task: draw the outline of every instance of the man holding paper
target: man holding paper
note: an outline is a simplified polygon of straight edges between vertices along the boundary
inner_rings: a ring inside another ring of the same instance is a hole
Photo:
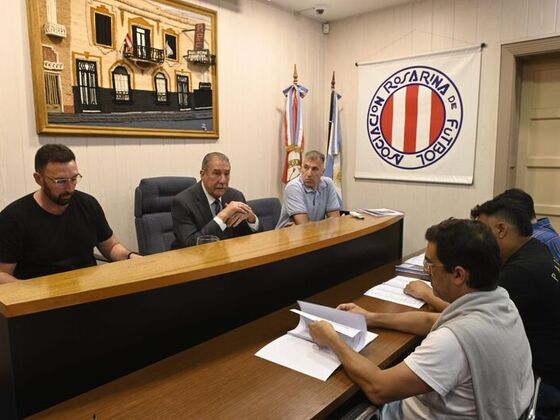
[[[557,356],[560,352],[560,269],[560,262],[555,259],[545,244],[531,236],[532,232],[531,220],[534,216],[534,206],[529,195],[520,190],[511,189],[471,209],[471,217],[479,221],[489,227],[498,244],[500,250],[501,266],[498,282],[507,291],[520,313],[531,348],[534,372],[542,379],[536,410],[543,413],[552,412],[560,412],[560,360]],[[406,286],[405,292],[413,296],[424,300],[436,309],[442,311],[448,303],[433,295],[432,291],[422,283],[415,281]],[[402,329],[396,324],[396,329]]]
[[[498,245],[488,228],[476,221],[449,219],[429,228],[426,233],[427,246],[425,255],[435,294],[451,303],[442,313],[410,312],[399,314],[376,314],[368,312],[354,304],[342,304],[338,308],[363,314],[370,327],[383,327],[398,322],[417,335],[427,335],[419,347],[401,363],[389,369],[381,370],[375,364],[346,345],[328,322],[321,321],[310,324],[310,334],[317,344],[331,348],[341,361],[348,374],[362,389],[370,400],[377,405],[385,404],[381,412],[381,419],[422,418],[440,419],[461,417],[474,419],[519,418],[529,405],[533,391],[530,348],[518,311],[505,290],[497,286],[500,262]]]

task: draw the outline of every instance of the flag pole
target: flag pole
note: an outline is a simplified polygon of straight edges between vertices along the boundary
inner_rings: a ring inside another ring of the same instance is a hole
[[[333,114],[333,102],[332,98],[335,93],[335,86],[336,82],[335,77],[335,72],[333,69],[333,72],[331,82],[331,96],[329,112],[329,124],[328,129],[327,148],[327,152],[326,154],[327,156],[330,148],[331,131],[334,123],[333,122],[331,117]]]
[[[340,126],[338,100],[341,96],[335,90],[336,81],[334,70],[331,81],[331,89],[330,106],[328,124],[328,133],[326,159],[325,175],[333,180],[336,189],[339,202],[342,207],[342,194],[341,139],[341,130]]]

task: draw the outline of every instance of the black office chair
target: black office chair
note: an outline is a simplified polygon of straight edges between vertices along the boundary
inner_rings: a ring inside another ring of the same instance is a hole
[[[168,176],[142,179],[135,191],[135,221],[139,252],[142,256],[162,252],[169,250],[174,239],[171,211],[172,200],[180,192],[196,183],[195,177],[180,177]]]
[[[275,197],[265,198],[250,200],[247,203],[253,210],[259,219],[264,231],[272,230],[275,229],[277,223],[280,216],[281,208],[281,203],[279,199]]]

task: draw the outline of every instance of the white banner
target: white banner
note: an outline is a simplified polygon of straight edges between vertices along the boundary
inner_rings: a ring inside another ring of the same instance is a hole
[[[473,178],[477,124],[481,46],[472,47],[380,62],[358,64],[359,85],[357,115],[356,178],[380,179],[463,184],[472,184]]]

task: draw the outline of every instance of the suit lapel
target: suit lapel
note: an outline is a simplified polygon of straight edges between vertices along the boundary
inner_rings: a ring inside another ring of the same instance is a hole
[[[205,224],[212,220],[214,216],[213,216],[205,194],[202,188],[201,182],[199,182],[198,185],[196,198],[197,200],[196,205],[199,212],[203,219]]]

